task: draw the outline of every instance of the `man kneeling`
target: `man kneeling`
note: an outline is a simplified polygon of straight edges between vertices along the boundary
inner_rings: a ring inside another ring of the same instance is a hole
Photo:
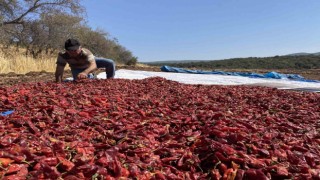
[[[115,74],[115,65],[114,61],[110,59],[100,58],[95,57],[88,49],[82,48],[78,40],[74,39],[68,39],[65,43],[65,52],[60,52],[58,56],[56,64],[57,64],[55,74],[56,82],[62,82],[63,74],[65,66],[68,63],[71,69],[72,75],[74,80],[80,79],[84,79],[90,77],[90,73],[91,73],[98,68],[105,68],[107,78],[113,78]]]

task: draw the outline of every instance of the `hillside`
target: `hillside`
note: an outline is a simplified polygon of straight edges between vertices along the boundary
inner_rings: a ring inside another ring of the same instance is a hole
[[[303,55],[298,56],[293,54],[285,56],[263,57],[258,57],[238,58],[226,59],[222,60],[200,61],[170,61],[152,62],[148,62],[144,64],[161,66],[162,65],[167,65],[184,68],[189,68],[212,69],[320,69],[320,56],[314,55]]]
[[[285,55],[288,56],[305,56],[310,55],[319,56],[320,54],[320,52],[312,53],[308,53],[302,52],[300,53],[296,53]]]

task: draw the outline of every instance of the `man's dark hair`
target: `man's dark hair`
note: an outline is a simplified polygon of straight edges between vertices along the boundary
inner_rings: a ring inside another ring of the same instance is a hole
[[[80,46],[80,42],[78,40],[74,39],[68,39],[67,41],[66,39],[65,45],[65,49],[68,50],[77,50]]]

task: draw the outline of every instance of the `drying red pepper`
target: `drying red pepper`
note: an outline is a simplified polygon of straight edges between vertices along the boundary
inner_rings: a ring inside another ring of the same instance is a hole
[[[0,88],[0,111],[15,109],[13,114],[0,118],[0,176],[4,179],[43,179],[122,179],[240,179],[317,179],[320,174],[320,153],[318,129],[318,122],[320,118],[320,95],[316,93],[288,91],[265,87],[239,86],[187,85],[157,77],[140,80],[128,80],[122,79],[82,81],[75,83],[33,83],[10,86]]]

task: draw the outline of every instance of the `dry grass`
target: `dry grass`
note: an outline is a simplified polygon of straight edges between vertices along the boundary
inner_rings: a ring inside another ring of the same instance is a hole
[[[12,47],[0,52],[0,74],[14,73],[17,74],[25,74],[31,72],[55,72],[56,64],[56,58],[58,58],[54,55],[50,56],[46,55],[42,55],[39,58],[35,59],[30,56],[26,56],[25,53],[26,50],[21,48],[17,49],[13,47]],[[139,63],[135,66],[135,70],[137,68],[146,68],[150,67],[148,65],[140,64]],[[117,68],[122,68],[127,67],[127,66],[121,63],[117,63]],[[67,64],[66,68],[66,70],[70,69]],[[3,47],[0,46],[2,49]]]
[[[29,72],[39,72],[43,71],[48,72],[54,72],[56,67],[56,57],[54,56],[43,55],[40,57],[36,59],[33,58],[25,55],[25,50],[22,49],[18,50],[14,49],[10,49],[5,51],[6,53],[0,51],[0,74],[3,74],[13,72],[17,74],[25,74]]]
[[[0,73],[6,73],[13,72],[17,74],[23,74],[27,73],[31,71],[40,72],[40,71],[53,72],[55,71],[55,58],[49,59],[35,59],[28,57],[21,56],[17,56],[9,59],[4,57],[0,57],[0,61],[1,65],[0,69]]]

